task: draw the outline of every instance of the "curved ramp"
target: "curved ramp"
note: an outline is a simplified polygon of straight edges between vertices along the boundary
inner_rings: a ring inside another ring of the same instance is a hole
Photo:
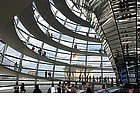
[[[105,56],[107,55],[99,53],[93,52],[87,52],[76,50],[78,49],[71,48],[62,44],[59,44],[61,43],[55,41],[48,36],[44,33],[41,31],[36,22],[33,15],[34,13],[31,5],[27,7],[22,11],[22,12],[18,14],[18,16],[20,20],[27,30],[32,34],[38,39],[52,46],[66,51],[75,53],[76,52],[82,54],[86,54],[92,56],[101,56],[101,55]]]
[[[58,82],[62,81],[66,81],[69,79],[63,79],[51,78],[47,78],[39,76],[31,75],[23,73],[20,73],[9,68],[8,68],[4,65],[0,64],[0,73],[3,74],[8,74],[10,76],[17,76],[26,78],[39,79],[45,80],[48,81],[60,81]],[[96,82],[93,84],[97,85],[101,85],[103,83],[98,83]],[[82,83],[84,81],[78,81],[78,83]],[[75,80],[70,80],[71,82],[75,82]]]
[[[84,66],[82,65],[72,65],[62,62],[57,61],[50,59],[45,56],[41,56],[38,54],[34,52],[30,49],[24,44],[23,43],[18,37],[14,28],[13,21],[13,19],[7,26],[0,31],[0,38],[4,41],[10,46],[19,52],[24,54],[28,56],[36,59],[39,60],[52,63],[54,64],[55,63],[56,65],[65,66],[71,67],[82,68],[82,69],[84,68],[88,68],[96,70],[101,70],[101,68],[99,67]],[[103,68],[103,70],[112,70],[112,68]]]
[[[100,43],[100,40],[96,38],[92,38],[87,36],[81,35],[74,32],[62,25],[54,16],[52,12],[50,7],[49,0],[35,0],[35,3],[40,13],[44,19],[48,23],[54,28],[64,34],[75,38],[87,41]]]
[[[46,61],[52,63],[56,63],[58,65],[67,65],[66,63],[62,63],[57,61],[55,61],[44,56],[44,57],[34,52],[30,49],[24,44],[23,43],[18,37],[14,28],[13,21],[11,21],[4,29],[0,31],[0,36],[3,41],[4,41],[10,46],[19,52],[20,52],[26,55],[39,60]]]
[[[38,79],[42,79],[48,81],[62,81],[62,78],[61,80],[56,78],[47,78],[39,76],[31,75],[20,72],[22,73],[20,73],[17,71],[11,70],[13,69],[8,68],[4,65],[0,64],[0,73],[3,74],[1,73],[8,74],[14,76],[24,77],[27,78]]]
[[[89,22],[84,20],[73,13],[68,6],[65,0],[53,0],[54,3],[57,7],[60,12],[61,10],[61,14],[62,12],[65,16],[66,17],[72,21],[81,25],[82,26],[93,28]]]

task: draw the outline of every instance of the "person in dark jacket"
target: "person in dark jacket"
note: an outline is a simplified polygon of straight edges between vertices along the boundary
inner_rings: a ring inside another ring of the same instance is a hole
[[[20,89],[20,93],[25,93],[26,91],[24,84],[25,83],[22,83]]]
[[[14,87],[14,93],[19,93],[19,86],[17,81],[16,84]]]
[[[60,81],[57,88],[57,92],[60,93],[61,93],[61,89],[62,91],[61,87],[61,83]]]
[[[86,93],[92,93],[91,86],[90,88],[90,83],[86,83]]]
[[[36,83],[35,88],[33,92],[34,93],[42,93],[42,92],[37,84]]]

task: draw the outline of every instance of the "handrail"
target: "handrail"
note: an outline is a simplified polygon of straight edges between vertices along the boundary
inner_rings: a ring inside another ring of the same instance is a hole
[[[85,47],[82,47],[82,45],[87,45],[83,43],[76,43],[77,45],[81,45],[79,49],[76,50],[84,52],[86,53],[86,52],[85,49],[86,51]],[[23,36],[21,32],[25,33],[27,35],[29,34],[27,33],[16,25],[16,29],[17,28],[19,32],[25,40],[28,40],[24,37],[26,36]],[[96,49],[90,49],[87,51],[92,52],[97,52],[95,51],[99,52],[99,49],[98,50]],[[35,46],[35,45],[29,42],[28,41],[28,45]],[[46,50],[48,50],[52,52],[56,52],[55,51],[47,49],[43,49]],[[71,43],[73,42],[67,41],[66,41],[62,39],[61,41],[69,42]],[[93,43],[91,44],[89,44],[89,46],[92,45],[98,45]],[[31,36],[32,37],[35,39],[37,39],[35,37]],[[104,51],[102,54],[105,55]],[[22,40],[25,44],[26,42]],[[35,47],[40,48],[38,46]],[[106,56],[105,56],[103,57],[108,57]],[[62,45],[64,45],[63,43]],[[81,49],[82,48],[84,49]],[[101,53],[99,53],[99,54],[100,54]]]

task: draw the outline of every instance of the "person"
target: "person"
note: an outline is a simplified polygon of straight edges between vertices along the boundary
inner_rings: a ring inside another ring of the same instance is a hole
[[[53,34],[51,32],[50,36],[51,40],[53,38]]]
[[[47,69],[45,72],[45,78],[47,78]]]
[[[79,81],[81,81],[81,72],[79,76]]]
[[[65,93],[65,82],[63,82],[62,85],[62,93]]]
[[[41,47],[38,51],[39,55],[43,54],[42,53],[42,51]]]
[[[107,77],[108,81],[109,84],[109,79],[110,79],[108,75],[108,79]]]
[[[75,44],[74,47],[74,49],[77,49],[77,44]]]
[[[95,82],[95,79],[93,74],[93,82]]]
[[[91,76],[89,76],[89,80],[91,83]]]
[[[96,77],[96,81],[97,83],[99,78],[97,77]]]
[[[22,83],[20,89],[20,93],[25,93],[26,91],[24,84],[25,83]]]
[[[19,72],[21,72],[23,67],[22,66],[22,60],[20,60],[19,63]]]
[[[90,85],[90,83],[86,83],[86,93],[91,93],[92,91]]]
[[[16,84],[14,87],[14,93],[19,93],[19,86],[17,81]]]
[[[72,84],[71,91],[71,93],[76,93],[76,89],[74,85],[75,84]]]
[[[87,83],[89,78],[87,74],[86,81],[87,81]]]
[[[84,78],[82,74],[82,82]]]
[[[51,93],[51,88],[49,88],[47,92],[47,93]]]
[[[70,82],[69,80],[66,84],[65,89],[66,87],[66,93],[70,93],[71,91]]]
[[[51,78],[51,72],[49,70],[48,77]]]
[[[102,49],[100,47],[99,52],[100,53],[102,53]]]
[[[102,77],[100,75],[99,80],[100,84],[102,81]]]
[[[135,88],[133,87],[131,87],[128,92],[130,93],[134,93],[135,92]]]
[[[42,54],[42,56],[46,56],[46,51],[43,51]]]
[[[34,45],[32,48],[32,51],[36,50],[35,49]]]
[[[113,87],[113,77],[111,77],[111,87]]]
[[[17,71],[17,61],[14,66],[14,70]]]
[[[75,82],[75,87],[77,91],[78,89],[78,85],[76,80]]]
[[[55,90],[54,83],[52,83],[51,92],[51,93],[55,93]]]
[[[35,88],[33,92],[34,93],[42,93],[42,92],[37,84],[36,83]]]
[[[61,93],[61,83],[60,81],[57,88],[57,92],[60,93]]]

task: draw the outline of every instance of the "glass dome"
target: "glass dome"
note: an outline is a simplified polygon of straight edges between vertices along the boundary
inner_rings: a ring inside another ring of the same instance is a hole
[[[0,44],[1,60],[1,77],[1,86],[7,86],[14,85],[16,81],[23,82],[28,85],[35,84],[50,84],[50,82],[58,83],[60,81],[73,81],[71,82],[79,81],[77,82],[87,81],[91,82],[97,78],[96,83],[100,77],[100,81],[97,83],[102,85],[104,82],[104,78],[111,77],[115,79],[115,75],[111,65],[104,49],[103,43],[101,39],[101,35],[97,33],[92,22],[97,20],[95,18],[91,20],[89,18],[84,12],[75,5],[75,3],[69,0],[64,1],[54,0],[36,0],[16,15],[6,26],[0,33],[1,40]],[[81,80],[78,79],[81,75]]]

